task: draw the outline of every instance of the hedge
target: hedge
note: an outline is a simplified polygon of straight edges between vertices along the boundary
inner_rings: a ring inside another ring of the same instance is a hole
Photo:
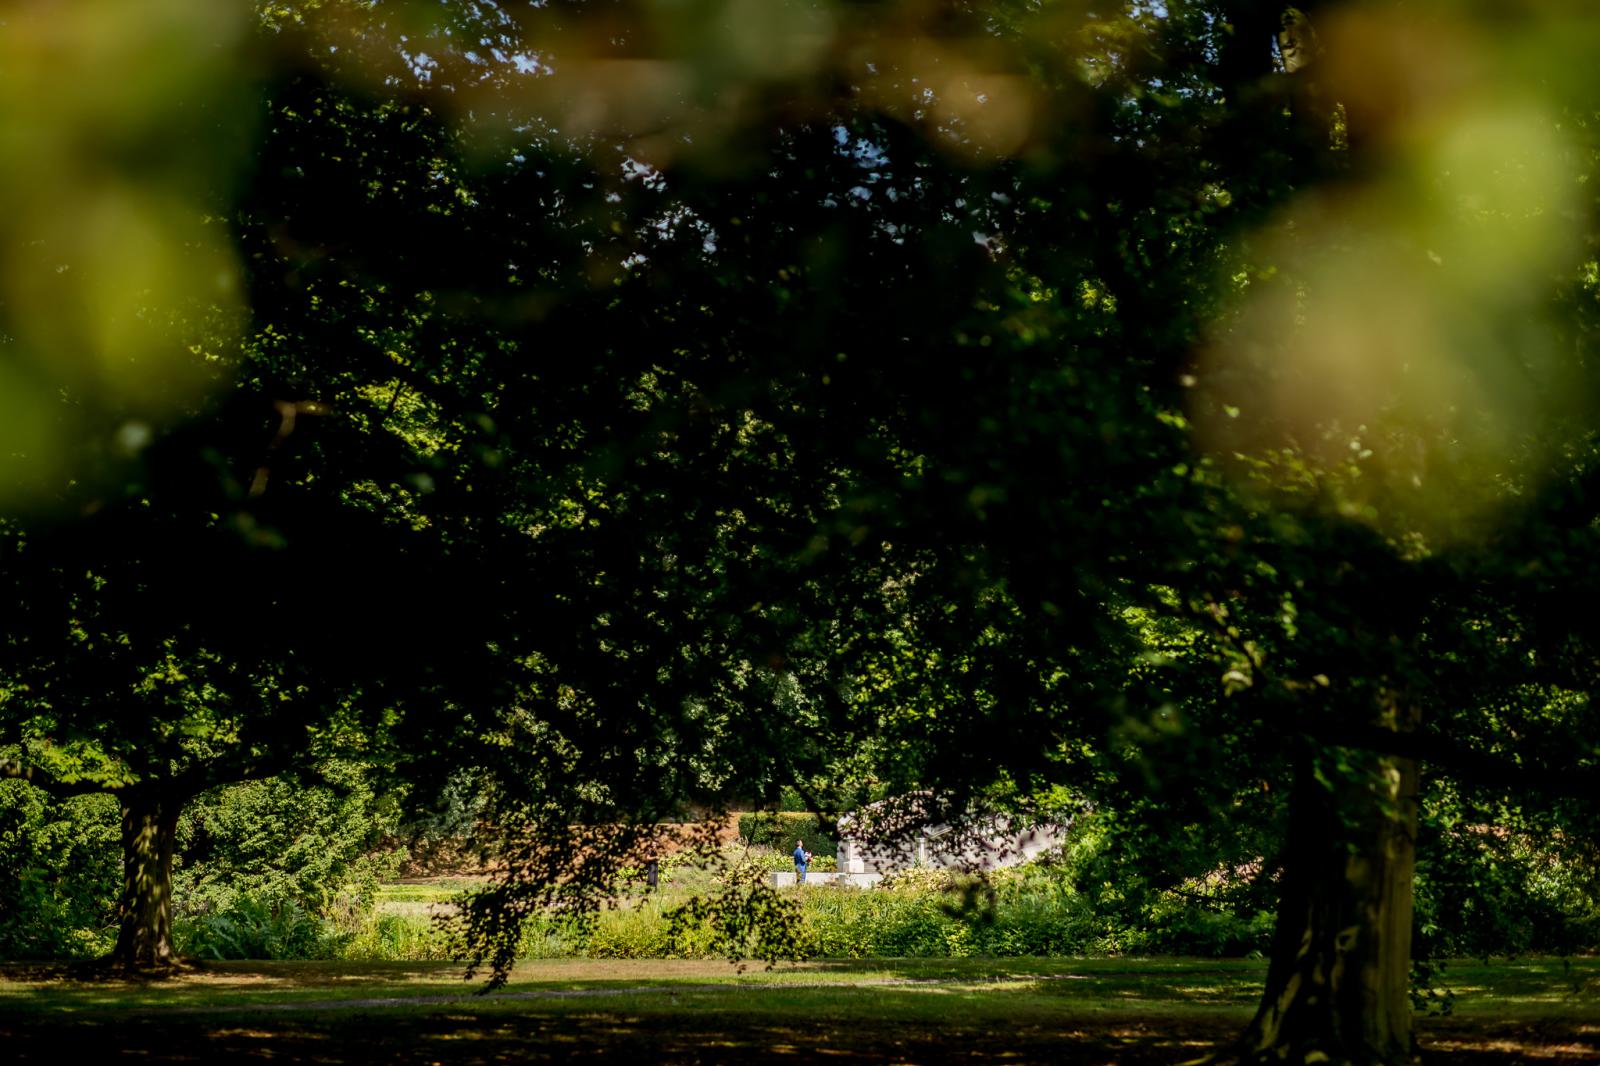
[[[760,812],[741,816],[739,820],[739,835],[749,843],[774,846],[784,850],[790,849],[796,839],[804,840],[807,851],[818,857],[836,857],[838,845],[836,825],[833,821],[809,812]]]

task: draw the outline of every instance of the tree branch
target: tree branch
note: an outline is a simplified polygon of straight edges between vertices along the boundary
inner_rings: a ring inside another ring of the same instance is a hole
[[[1475,784],[1528,790],[1549,796],[1585,798],[1600,793],[1600,765],[1560,764],[1541,757],[1514,758],[1459,743],[1437,734],[1398,731],[1371,724],[1325,721],[1299,723],[1306,736],[1326,743],[1415,759],[1458,774]]]
[[[190,767],[175,776],[170,783],[172,791],[184,796],[194,796],[221,785],[274,777],[291,769],[296,761],[293,755],[283,752],[261,754],[250,752],[242,752],[232,756],[208,761]]]

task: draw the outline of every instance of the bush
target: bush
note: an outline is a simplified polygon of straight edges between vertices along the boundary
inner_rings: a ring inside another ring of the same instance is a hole
[[[753,845],[767,845],[791,852],[796,839],[805,840],[806,849],[816,857],[837,857],[837,827],[832,821],[811,813],[786,812],[761,812],[740,816],[739,831],[741,838]]]
[[[324,945],[330,952],[330,957],[356,961],[444,961],[457,959],[460,953],[445,931],[428,915],[382,914],[365,914],[357,916],[334,937],[324,939]]]
[[[0,781],[0,958],[86,957],[108,952],[115,938],[114,921],[121,886],[119,806],[110,795],[90,795],[58,801],[20,780]]]
[[[1116,949],[1124,953],[1206,956],[1250,956],[1264,954],[1269,949],[1275,916],[1270,909],[1241,914],[1219,904],[1208,907],[1194,900],[1165,892],[1155,899],[1142,922],[1117,929]]]
[[[404,852],[374,849],[391,833],[397,820],[394,804],[374,793],[361,769],[336,763],[324,770],[338,788],[281,778],[243,783],[214,790],[191,803],[179,820],[177,848],[181,860],[174,872],[174,900],[177,914],[188,919],[229,912],[240,899],[275,907],[288,900],[304,911],[327,914],[339,909],[369,910],[381,881],[393,877]]]
[[[1418,845],[1416,910],[1418,958],[1464,955],[1483,957],[1534,952],[1558,954],[1591,951],[1600,946],[1600,851],[1591,840],[1564,834],[1548,826],[1518,824],[1510,817],[1506,826],[1443,824],[1424,813]]]
[[[809,805],[796,789],[790,788],[785,788],[780,791],[778,803],[778,811],[785,812],[806,813]]]
[[[750,845],[748,855],[739,860],[743,863],[753,864],[764,872],[792,872],[794,868],[792,851],[783,851],[767,845]],[[833,872],[838,870],[837,856],[814,854],[808,869],[813,872]]]
[[[484,861],[474,841],[483,804],[483,789],[473,774],[464,771],[452,774],[443,784],[428,792],[424,801],[414,794],[412,800],[415,805],[396,828],[391,850],[404,850],[408,855],[401,868],[404,876],[432,876],[480,869]]]
[[[656,958],[699,957],[705,952],[696,952],[694,942],[674,942],[661,902],[652,898],[641,905],[622,907],[595,915],[587,932],[575,937],[581,944],[583,955],[595,958]]]
[[[180,952],[206,959],[231,960],[283,960],[333,957],[337,949],[336,936],[328,923],[305,909],[294,898],[235,895],[226,909],[177,925],[175,932]]]

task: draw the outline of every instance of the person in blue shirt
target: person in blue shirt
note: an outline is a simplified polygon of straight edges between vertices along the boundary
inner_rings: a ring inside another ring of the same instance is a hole
[[[809,852],[805,851],[802,840],[797,840],[793,856],[797,877],[797,883],[805,884],[808,864],[811,856]]]

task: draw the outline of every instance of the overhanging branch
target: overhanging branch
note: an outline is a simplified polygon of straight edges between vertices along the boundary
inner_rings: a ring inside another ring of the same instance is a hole
[[[1478,785],[1522,789],[1554,797],[1591,797],[1600,792],[1600,765],[1564,764],[1542,757],[1515,758],[1506,754],[1490,752],[1433,733],[1397,731],[1370,724],[1324,721],[1300,723],[1306,735],[1321,742],[1418,760],[1463,776]]]
[[[192,766],[178,774],[171,781],[171,790],[179,795],[194,796],[217,786],[273,777],[292,769],[296,760],[294,755],[284,752],[265,753],[241,752],[235,755],[206,761]]]

